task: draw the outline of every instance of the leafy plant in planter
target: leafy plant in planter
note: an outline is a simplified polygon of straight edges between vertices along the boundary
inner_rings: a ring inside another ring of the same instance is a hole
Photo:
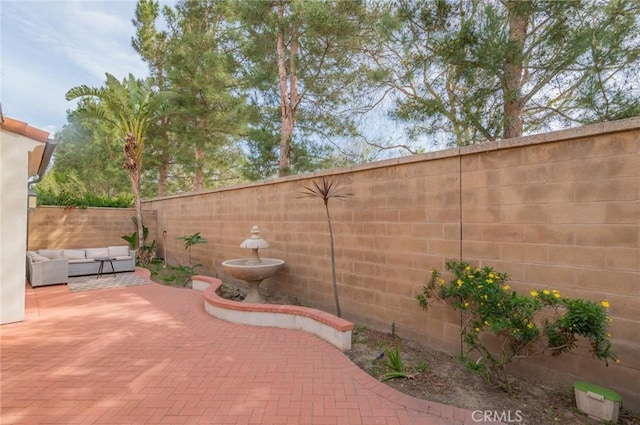
[[[150,246],[146,244],[149,228],[143,225],[143,235],[141,248],[136,252],[137,262],[141,265],[147,265],[152,262],[156,255],[155,247],[157,242],[154,239]],[[122,236],[122,238],[129,243],[130,249],[135,250],[138,245],[138,240],[139,236],[137,231],[132,234]],[[138,227],[138,221],[136,216],[132,216],[132,220],[137,229]]]
[[[592,301],[562,297],[559,291],[546,289],[541,291],[533,290],[527,296],[514,292],[507,283],[509,278],[507,274],[495,271],[490,267],[478,268],[464,262],[451,261],[446,263],[446,268],[454,277],[447,283],[436,270],[431,272],[431,278],[416,297],[421,306],[426,309],[428,300],[436,296],[448,303],[461,313],[463,338],[470,353],[474,351],[481,356],[479,360],[483,362],[487,379],[510,392],[511,387],[506,368],[513,360],[538,355],[548,351],[555,357],[575,349],[581,338],[588,341],[592,355],[608,364],[609,359],[619,363],[612,349],[607,330],[611,318],[608,313],[609,303],[606,299],[598,303]],[[491,333],[497,337],[501,344],[498,349],[493,349],[481,337],[481,333]]]
[[[186,235],[176,239],[184,241],[184,247],[188,252],[189,264],[189,268],[191,275],[195,274],[195,268],[203,265],[201,264],[192,265],[191,252],[191,247],[198,244],[206,244],[207,240],[199,234],[201,232],[197,232],[192,235]]]
[[[353,196],[351,193],[343,193],[339,187],[339,183],[323,177],[320,181],[315,181],[309,186],[305,186],[300,197],[316,197],[322,200],[325,208],[329,231],[330,243],[330,249],[332,273],[332,279],[335,302],[336,304],[337,316],[341,318],[341,312],[340,308],[338,291],[336,273],[334,240],[332,224],[329,206],[330,199],[342,199]]]
[[[404,365],[401,354],[401,350],[400,345],[397,345],[393,348],[391,348],[385,344],[383,347],[384,353],[386,356],[386,360],[382,363],[388,370],[382,376],[382,381],[397,378],[405,378],[409,376]]]

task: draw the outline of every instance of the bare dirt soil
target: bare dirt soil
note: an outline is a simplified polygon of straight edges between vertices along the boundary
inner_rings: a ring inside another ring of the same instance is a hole
[[[595,425],[601,422],[589,418],[576,409],[572,388],[558,389],[531,382],[514,379],[512,394],[508,394],[500,389],[488,383],[480,373],[469,369],[458,358],[429,348],[412,341],[402,339],[391,334],[377,331],[356,325],[352,335],[352,349],[345,353],[355,364],[375,378],[402,392],[418,398],[473,410],[487,410],[501,412],[512,412],[513,423],[532,425]],[[385,374],[391,370],[385,366],[389,359],[385,352],[385,346],[393,351],[398,347],[407,377],[389,379],[385,379]],[[246,295],[245,289],[227,282],[223,284],[221,296],[241,302]],[[299,305],[298,300],[284,294],[262,291],[269,303]],[[640,425],[640,413],[628,411],[622,407],[617,424],[626,425]]]
[[[540,425],[555,424],[568,425],[585,424],[592,425],[600,423],[577,411],[575,407],[572,389],[560,390],[530,382],[515,381],[513,394],[509,394],[487,383],[480,373],[468,370],[460,360],[453,356],[427,348],[415,342],[404,340],[390,334],[376,331],[364,327],[356,326],[353,332],[352,348],[347,354],[352,361],[375,378],[383,380],[384,374],[390,370],[385,364],[389,360],[383,348],[388,347],[393,353],[395,347],[399,347],[407,377],[384,380],[386,384],[402,392],[419,398],[473,410],[486,410],[502,412],[512,412],[513,423],[525,423],[529,425]],[[640,416],[621,408],[618,424],[629,425],[640,425]]]

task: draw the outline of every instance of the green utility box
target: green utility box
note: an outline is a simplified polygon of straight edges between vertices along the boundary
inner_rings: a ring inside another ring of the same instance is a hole
[[[603,387],[594,384],[578,381],[573,384],[577,408],[582,412],[590,416],[591,418],[610,422],[614,424],[617,423],[621,401],[621,397],[618,393]]]

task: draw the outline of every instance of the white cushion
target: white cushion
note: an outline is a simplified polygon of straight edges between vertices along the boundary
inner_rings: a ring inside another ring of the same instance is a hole
[[[95,261],[94,259],[89,259],[84,258],[80,259],[69,259],[69,264],[86,263],[91,263]]]
[[[102,257],[110,257],[109,249],[105,248],[87,248],[86,251],[86,258],[94,259]]]
[[[66,258],[71,259],[84,259],[86,258],[84,249],[65,249],[63,252],[63,256]]]
[[[127,256],[129,256],[129,247],[125,245],[123,246],[112,246],[108,247],[108,255],[112,257]]]
[[[48,258],[51,259],[56,259],[63,258],[63,251],[62,249],[58,249],[52,250],[43,249],[38,251],[38,254]]]
[[[116,256],[112,258],[115,260],[131,260],[132,258],[133,257],[126,255],[128,256]]]

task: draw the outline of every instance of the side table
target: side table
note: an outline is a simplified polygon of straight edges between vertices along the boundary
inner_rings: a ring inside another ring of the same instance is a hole
[[[104,266],[105,262],[109,262],[111,266],[112,272],[114,277],[116,277],[115,270],[112,261],[115,258],[107,257],[98,257],[93,260],[95,261],[99,261],[100,263],[97,276],[96,279],[98,279],[103,275],[104,271]]]

